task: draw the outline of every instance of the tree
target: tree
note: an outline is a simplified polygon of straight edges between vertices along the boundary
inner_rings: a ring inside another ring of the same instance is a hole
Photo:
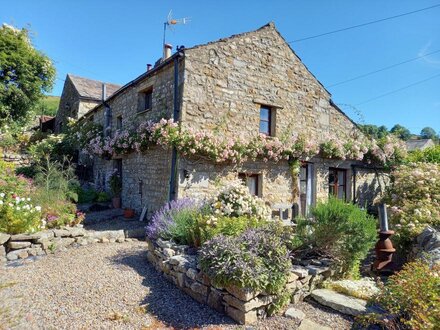
[[[397,124],[391,128],[390,133],[392,133],[399,137],[401,139],[405,141],[409,139],[411,137],[411,133],[407,128],[402,126],[398,124]]]
[[[379,127],[375,125],[369,124],[365,125],[359,125],[359,126],[364,133],[376,139],[380,139],[388,135],[388,130],[386,126],[383,126],[383,125]]]
[[[438,136],[436,132],[433,128],[429,127],[426,127],[422,129],[420,133],[420,137],[423,139],[430,139],[437,140],[438,138]]]
[[[36,50],[32,44],[28,29],[18,29],[4,23],[0,30],[0,124],[15,122],[20,125],[27,121],[35,108],[44,95],[45,92],[49,92],[53,86],[55,75],[55,69],[50,59],[40,51]]]

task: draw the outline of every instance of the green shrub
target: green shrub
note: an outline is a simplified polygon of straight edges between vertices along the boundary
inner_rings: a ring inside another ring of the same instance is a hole
[[[76,191],[78,195],[78,203],[90,203],[96,200],[97,198],[98,194],[95,190],[91,188],[87,189],[84,189],[79,186],[78,186],[76,190]]]
[[[27,178],[34,178],[37,172],[35,166],[30,165],[28,166],[22,166],[15,169],[15,174],[18,175],[22,175],[26,177]]]
[[[202,269],[213,281],[216,285],[223,286],[227,286],[232,285],[243,288],[249,288],[259,291],[264,290],[270,293],[278,293],[285,286],[291,265],[288,249],[281,238],[262,228],[248,230],[236,237],[220,235],[216,236],[207,242],[201,247],[199,255],[200,264]]]
[[[327,203],[321,203],[312,209],[313,220],[303,220],[298,222],[298,232],[301,234],[304,241],[312,245],[319,250],[332,256],[338,261],[342,269],[342,275],[349,277],[357,277],[359,273],[359,265],[361,260],[366,257],[367,253],[374,244],[376,240],[376,220],[365,211],[356,206],[334,198],[330,198]]]
[[[421,162],[426,163],[433,163],[440,164],[440,145],[437,145],[432,147],[424,149],[425,150],[417,150],[410,152],[406,160],[411,163]]]
[[[407,263],[400,272],[390,277],[385,285],[381,284],[380,293],[372,300],[388,311],[388,320],[384,323],[383,316],[379,315],[373,314],[358,318],[358,321],[364,325],[373,323],[378,324],[386,328],[394,322],[394,329],[440,329],[440,265],[435,266],[431,270],[428,265],[422,261],[418,261]],[[392,318],[392,323],[389,318]]]
[[[98,192],[96,196],[96,202],[108,202],[110,199],[110,197],[108,193],[103,191],[99,192]]]

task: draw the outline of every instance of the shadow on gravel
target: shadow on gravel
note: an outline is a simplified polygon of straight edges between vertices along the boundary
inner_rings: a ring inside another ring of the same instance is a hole
[[[132,251],[124,253],[112,259],[112,262],[123,266],[127,266],[133,269],[144,278],[143,283],[145,287],[149,288],[150,292],[143,301],[142,304],[147,304],[147,313],[153,314],[156,318],[169,326],[179,329],[189,329],[206,326],[236,325],[231,319],[194,300],[189,296],[182,292],[173,284],[164,279],[159,272],[156,271],[154,267],[150,265],[146,257],[147,256],[146,249],[138,248]]]

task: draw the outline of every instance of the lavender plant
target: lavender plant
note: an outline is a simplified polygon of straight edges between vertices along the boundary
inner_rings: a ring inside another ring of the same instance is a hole
[[[160,238],[170,240],[172,239],[178,243],[185,244],[189,244],[193,242],[192,234],[192,230],[195,226],[194,223],[201,211],[202,204],[190,198],[174,200],[167,204],[154,214],[149,224],[146,229],[146,233],[149,238],[154,240]]]

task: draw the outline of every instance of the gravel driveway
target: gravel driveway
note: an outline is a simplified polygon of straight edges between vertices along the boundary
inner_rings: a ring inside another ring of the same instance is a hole
[[[12,316],[15,320],[14,329],[170,329],[202,328],[220,329],[244,328],[235,325],[232,320],[191,299],[173,285],[162,278],[146,260],[146,242],[134,241],[117,244],[95,244],[78,248],[73,248],[61,253],[44,257],[39,260],[17,267],[0,268],[0,284],[10,283],[9,287],[0,289],[0,330],[5,324],[5,316]],[[264,329],[295,329],[295,324],[283,317],[274,317],[262,322],[255,328]],[[335,323],[341,326],[341,321],[346,321],[338,317]]]

